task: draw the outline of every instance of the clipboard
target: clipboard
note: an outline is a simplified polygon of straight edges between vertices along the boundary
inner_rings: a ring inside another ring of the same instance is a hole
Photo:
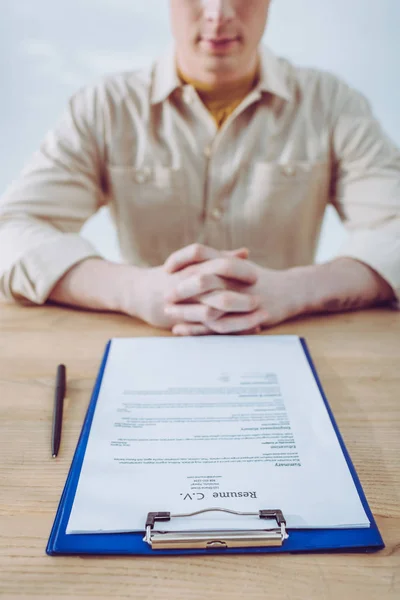
[[[336,423],[314,366],[305,339],[299,339],[324,402],[361,501],[370,523],[369,528],[311,529],[286,529],[285,517],[279,507],[260,507],[259,513],[235,513],[254,517],[255,514],[260,518],[275,522],[275,527],[263,530],[235,531],[223,532],[219,531],[195,532],[190,528],[190,517],[198,513],[189,513],[182,515],[174,515],[164,511],[162,505],[158,513],[149,513],[142,532],[120,533],[101,533],[67,534],[66,530],[78,483],[97,401],[110,348],[111,340],[107,343],[86,415],[46,548],[46,553],[51,556],[66,555],[147,555],[212,554],[298,552],[373,552],[384,548],[384,543],[369,506],[358,477]],[[184,517],[188,519],[188,531],[164,533],[162,523],[175,517]],[[233,512],[221,507],[210,507],[205,511],[216,511]]]

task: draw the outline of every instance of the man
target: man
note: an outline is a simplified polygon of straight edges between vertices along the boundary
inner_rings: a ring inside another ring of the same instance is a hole
[[[169,0],[175,47],[148,71],[107,77],[95,87],[83,89],[71,99],[65,118],[47,138],[19,180],[7,191],[0,204],[0,294],[6,299],[38,304],[48,301],[96,310],[120,311],[182,335],[255,331],[303,313],[355,309],[381,304],[393,305],[400,291],[400,153],[380,129],[363,97],[332,75],[310,69],[297,68],[260,45],[270,6],[270,0]],[[115,264],[102,259],[90,244],[78,235],[82,222],[107,203],[114,218],[125,263]],[[329,201],[335,206],[351,234],[337,259],[322,265],[312,265],[324,210]]]

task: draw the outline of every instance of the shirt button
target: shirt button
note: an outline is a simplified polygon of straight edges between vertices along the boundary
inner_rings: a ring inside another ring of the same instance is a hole
[[[150,174],[150,170],[147,166],[141,170],[136,171],[134,178],[137,183],[144,183],[149,180]]]
[[[296,173],[296,168],[291,165],[284,165],[282,169],[283,173],[287,176],[294,176]]]
[[[221,219],[223,215],[223,211],[219,208],[214,208],[211,213],[212,218],[217,221]]]
[[[204,154],[206,158],[210,158],[212,154],[212,150],[210,146],[206,146],[204,150]]]

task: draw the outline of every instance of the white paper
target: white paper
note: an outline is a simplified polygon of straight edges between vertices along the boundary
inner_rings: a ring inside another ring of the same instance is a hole
[[[212,507],[219,507],[248,512],[257,512],[261,509],[282,509],[289,528],[318,528],[369,527],[368,521],[324,403],[299,339],[294,336],[209,336],[200,338],[130,338],[113,340],[105,370],[74,502],[66,533],[142,531],[149,511],[186,513]],[[163,523],[162,529],[263,529],[267,523],[256,517],[241,517],[218,513],[208,513],[202,516],[171,520],[170,525]]]

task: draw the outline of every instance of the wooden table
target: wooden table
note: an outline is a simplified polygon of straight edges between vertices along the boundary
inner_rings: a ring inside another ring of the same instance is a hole
[[[179,600],[230,599],[347,599],[380,600],[400,598],[400,313],[388,311],[373,311],[300,320],[272,329],[272,333],[297,334],[306,337],[326,392],[386,544],[385,551],[370,555],[350,554],[234,556],[150,558],[110,558],[46,557],[45,546],[75,447],[105,343],[110,337],[164,335],[124,316],[89,313],[53,307],[26,308],[0,305],[0,598],[96,599],[121,598]],[[54,460],[49,456],[54,377],[57,364],[63,362],[68,366],[68,399],[65,407],[63,437],[59,458]]]

